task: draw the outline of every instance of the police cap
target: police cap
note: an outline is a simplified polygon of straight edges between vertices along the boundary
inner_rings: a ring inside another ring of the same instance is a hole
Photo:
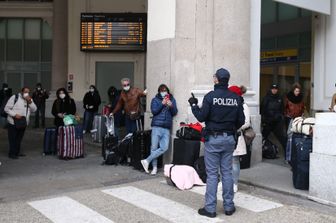
[[[217,70],[215,74],[218,80],[220,81],[225,79],[229,80],[230,79],[230,75],[229,71],[223,68],[221,68]]]

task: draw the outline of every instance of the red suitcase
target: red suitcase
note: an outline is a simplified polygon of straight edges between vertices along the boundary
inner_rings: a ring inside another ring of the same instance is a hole
[[[70,159],[79,158],[84,156],[84,152],[83,133],[83,128],[80,124],[75,126],[65,126],[59,127],[58,132],[57,149],[59,158],[64,159]]]

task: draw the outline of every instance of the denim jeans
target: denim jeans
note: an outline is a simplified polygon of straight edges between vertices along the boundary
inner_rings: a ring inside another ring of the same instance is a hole
[[[168,150],[170,134],[170,130],[165,128],[159,127],[152,127],[151,140],[151,153],[146,159],[148,163],[152,162],[153,169],[157,167],[157,158],[161,155]]]
[[[94,117],[97,113],[98,112],[91,112],[86,110],[84,114],[84,123],[83,130],[88,131],[90,131],[92,128]]]
[[[218,176],[218,169],[220,169],[222,180],[222,188],[223,206],[225,211],[232,211],[234,207],[233,196],[234,198],[233,186],[232,167],[232,163],[233,153],[235,146],[235,141],[232,135],[228,136],[225,132],[223,135],[209,136],[209,140],[205,142],[205,162],[207,177],[206,187],[205,202],[205,209],[209,212],[216,212],[217,198]]]
[[[126,115],[125,120],[125,125],[127,133],[127,134],[130,133],[134,133],[137,129],[136,124],[136,120],[132,120],[127,116],[129,115]]]
[[[239,156],[233,156],[233,160],[232,167],[233,178],[234,184],[236,184],[237,186],[238,182],[240,173],[240,161]]]

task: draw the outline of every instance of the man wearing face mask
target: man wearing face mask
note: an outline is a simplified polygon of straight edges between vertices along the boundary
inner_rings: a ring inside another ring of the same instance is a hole
[[[26,127],[29,123],[29,119],[31,112],[35,112],[37,108],[29,94],[31,90],[27,87],[23,87],[21,91],[22,92],[12,96],[8,101],[6,105],[4,111],[8,114],[7,118],[8,124],[8,132],[9,148],[9,152],[8,156],[12,159],[16,159],[20,156],[26,156],[20,153],[21,145],[22,140],[25,132],[25,127],[18,128],[15,124],[15,120],[22,119],[26,119]]]
[[[94,116],[97,114],[99,106],[101,103],[101,99],[98,91],[94,85],[90,85],[89,90],[85,95],[83,99],[83,106],[85,110],[84,116],[84,120],[83,133],[92,129],[92,124]]]
[[[52,113],[55,118],[54,121],[54,125],[55,123],[56,127],[64,126],[64,122],[63,121],[64,115],[68,115],[70,114],[75,115],[76,111],[76,105],[74,101],[69,95],[65,88],[59,88],[56,92],[57,98],[54,102],[52,108]]]
[[[50,98],[49,97],[49,93],[46,90],[42,88],[42,84],[40,83],[38,83],[34,92],[33,93],[33,97],[32,95],[35,105],[36,103],[37,109],[37,110],[35,114],[35,124],[34,128],[39,128],[39,124],[40,114],[41,116],[41,122],[43,129],[45,126],[45,109],[46,99]]]
[[[111,113],[112,115],[116,113],[122,109],[124,109],[126,115],[125,120],[125,122],[127,133],[132,133],[136,131],[136,120],[141,119],[141,115],[140,98],[147,95],[147,90],[143,91],[138,88],[132,87],[130,85],[130,79],[128,78],[124,78],[121,80],[122,90],[119,100],[116,106]]]

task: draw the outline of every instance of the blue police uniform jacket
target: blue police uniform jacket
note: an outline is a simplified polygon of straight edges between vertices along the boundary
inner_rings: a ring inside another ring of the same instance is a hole
[[[232,132],[237,130],[243,125],[245,121],[245,117],[243,111],[242,98],[234,93],[228,90],[228,84],[216,84],[213,91],[211,91],[205,95],[201,109],[197,106],[192,106],[192,111],[197,120],[201,122],[205,122],[206,127],[205,128],[206,132]]]
[[[176,100],[172,97],[174,96],[170,95],[170,99],[173,105],[170,107],[162,104],[162,99],[163,101],[162,95],[158,94],[152,99],[151,104],[151,111],[153,115],[151,126],[158,127],[160,127],[170,129],[172,126],[173,116],[177,115],[178,109],[177,111]]]

